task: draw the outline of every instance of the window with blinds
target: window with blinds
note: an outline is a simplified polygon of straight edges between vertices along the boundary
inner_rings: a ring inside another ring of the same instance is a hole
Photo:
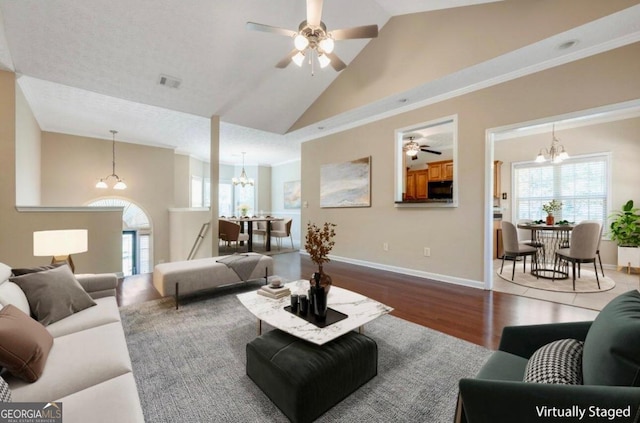
[[[539,164],[532,162],[515,163],[513,167],[513,180],[515,208],[514,213],[517,220],[526,219],[537,220],[546,218],[546,214],[542,209],[542,205],[554,199],[561,201],[563,204],[562,211],[554,213],[556,220],[565,220],[576,223],[585,220],[597,220],[605,223],[609,206],[609,187],[610,153],[598,154],[572,157],[558,164],[547,163]]]

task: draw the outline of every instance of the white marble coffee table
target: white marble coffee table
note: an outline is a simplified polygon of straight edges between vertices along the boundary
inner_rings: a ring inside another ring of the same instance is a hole
[[[327,297],[328,307],[347,315],[347,318],[323,328],[320,328],[285,310],[285,306],[290,305],[290,296],[279,299],[272,299],[259,295],[254,291],[236,295],[241,303],[253,314],[258,318],[258,334],[261,334],[262,320],[274,327],[297,337],[318,345],[322,345],[350,331],[361,328],[365,324],[393,310],[393,308],[354,292],[336,286],[332,286]],[[300,280],[284,284],[294,293],[306,293],[309,286],[309,281]]]

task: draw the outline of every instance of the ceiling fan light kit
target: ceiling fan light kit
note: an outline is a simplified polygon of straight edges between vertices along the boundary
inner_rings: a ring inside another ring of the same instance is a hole
[[[287,56],[277,63],[276,67],[285,69],[292,60],[298,67],[303,65],[307,50],[315,54],[320,67],[324,68],[330,64],[338,72],[346,68],[346,64],[334,53],[335,40],[376,38],[378,34],[378,25],[369,25],[345,29],[341,29],[328,32],[324,23],[321,19],[323,0],[307,0],[307,19],[301,22],[297,31],[251,22],[247,22],[246,28],[250,30],[266,32],[293,37],[294,48]],[[310,60],[313,76],[313,55],[309,55]]]

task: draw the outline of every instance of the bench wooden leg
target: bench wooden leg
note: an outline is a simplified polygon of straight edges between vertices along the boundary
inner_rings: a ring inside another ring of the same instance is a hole
[[[175,287],[175,300],[176,310],[178,310],[179,306],[179,282],[176,282]]]

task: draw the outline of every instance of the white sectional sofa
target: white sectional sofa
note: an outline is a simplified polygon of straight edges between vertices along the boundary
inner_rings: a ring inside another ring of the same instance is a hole
[[[5,372],[2,376],[8,382],[13,402],[62,402],[64,423],[144,422],[143,415],[115,295],[117,279],[114,274],[75,275],[85,291],[95,300],[96,304],[45,327],[54,339],[42,374],[36,382],[28,383]],[[18,286],[9,281],[12,269],[0,262],[0,301],[9,302],[29,315],[29,304]]]

